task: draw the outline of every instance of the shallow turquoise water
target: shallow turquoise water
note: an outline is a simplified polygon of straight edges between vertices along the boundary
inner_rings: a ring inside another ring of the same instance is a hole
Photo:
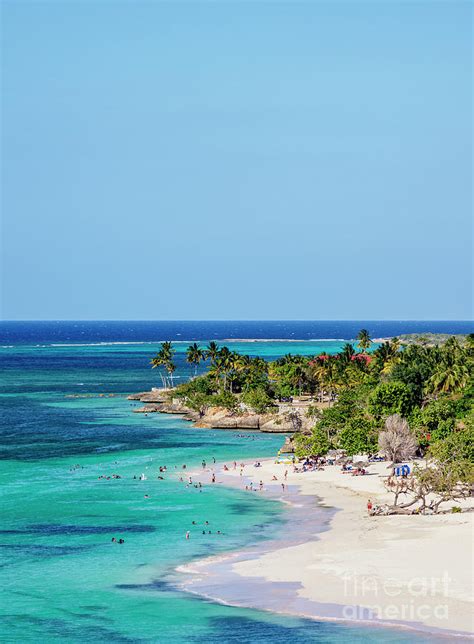
[[[0,565],[2,594],[0,637],[1,641],[56,641],[79,642],[90,640],[113,642],[282,642],[294,637],[302,642],[414,641],[415,635],[318,623],[218,605],[177,591],[173,585],[176,566],[192,559],[229,550],[275,535],[285,519],[280,503],[207,484],[201,491],[178,480],[185,462],[188,468],[199,465],[202,459],[222,461],[275,455],[283,440],[277,436],[196,429],[178,417],[132,414],[133,405],[121,394],[142,390],[156,384],[156,376],[147,366],[155,345],[68,346],[21,346],[2,349],[0,391],[2,447],[0,466],[2,521],[0,532]],[[234,348],[267,356],[323,350],[313,344],[243,343]],[[159,464],[169,466],[164,480],[157,479]],[[177,375],[185,378],[190,374],[181,359]],[[202,534],[203,522],[208,521],[213,534]],[[122,478],[106,480],[97,477],[117,473]],[[325,350],[338,350],[338,343],[326,343]],[[123,545],[110,542],[113,536],[126,540]],[[133,478],[143,472],[148,476],[144,482]],[[185,540],[185,530],[191,530],[191,539]]]

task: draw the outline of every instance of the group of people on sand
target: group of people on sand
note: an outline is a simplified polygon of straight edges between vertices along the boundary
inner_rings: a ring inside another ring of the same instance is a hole
[[[305,472],[322,470],[323,466],[327,464],[325,458],[313,457],[307,457],[299,466],[293,463],[293,472],[296,473],[305,473]]]

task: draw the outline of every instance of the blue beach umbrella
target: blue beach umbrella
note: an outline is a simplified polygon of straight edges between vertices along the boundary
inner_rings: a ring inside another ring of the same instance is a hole
[[[410,472],[410,467],[406,464],[405,464],[395,468],[395,475],[398,476],[406,476],[411,473]]]

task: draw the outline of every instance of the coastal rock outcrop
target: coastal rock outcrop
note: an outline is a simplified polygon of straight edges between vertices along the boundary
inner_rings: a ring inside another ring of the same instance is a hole
[[[306,415],[305,409],[289,412],[287,406],[274,413],[257,413],[249,410],[230,411],[221,407],[210,407],[203,414],[189,408],[178,399],[173,399],[171,391],[152,390],[151,392],[146,392],[130,395],[127,399],[144,403],[143,407],[133,409],[134,413],[162,413],[180,415],[185,419],[195,423],[197,427],[213,429],[238,429],[258,431],[268,433],[292,433],[309,429],[315,422]]]

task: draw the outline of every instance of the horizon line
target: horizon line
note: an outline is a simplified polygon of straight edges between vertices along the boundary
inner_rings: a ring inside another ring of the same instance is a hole
[[[58,323],[63,322],[88,323],[93,322],[124,322],[131,323],[144,322],[161,323],[165,322],[184,323],[203,323],[226,322],[301,322],[313,323],[314,322],[458,322],[465,323],[474,322],[474,319],[436,318],[414,319],[416,318],[400,319],[393,318],[379,319],[375,318],[371,319],[367,318],[363,319],[359,318],[329,318],[313,319],[307,318],[287,319],[283,318],[261,319],[230,318],[214,319],[180,319],[176,318],[156,319],[110,318],[85,319],[63,318],[52,319],[54,318],[40,319],[6,319],[0,320],[0,323],[41,323],[54,322]]]

